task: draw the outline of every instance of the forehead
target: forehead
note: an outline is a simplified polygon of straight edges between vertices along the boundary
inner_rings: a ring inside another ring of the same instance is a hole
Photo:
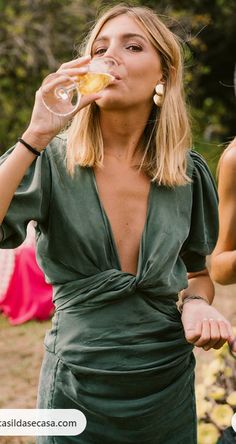
[[[146,33],[144,29],[134,18],[133,18],[125,14],[121,15],[113,18],[107,21],[102,27],[99,32],[97,36],[97,38],[104,37],[102,36],[109,37],[130,33],[131,34],[137,34],[142,36],[148,41],[147,31]]]

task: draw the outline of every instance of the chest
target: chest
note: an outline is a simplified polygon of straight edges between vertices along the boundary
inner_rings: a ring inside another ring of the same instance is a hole
[[[121,267],[125,271],[135,273],[137,264],[140,243],[145,225],[147,215],[148,201],[150,189],[150,179],[144,173],[140,172],[136,169],[130,168],[124,169],[105,169],[107,170],[96,169],[94,172],[100,201],[110,224],[111,229]]]
[[[112,269],[118,269],[135,274],[143,269],[160,273],[162,265],[166,271],[166,265],[170,258],[175,258],[189,232],[191,221],[192,192],[190,185],[173,189],[158,186],[153,182],[150,188],[150,180],[136,171],[127,171],[123,170],[116,173],[111,168],[105,169],[79,168],[74,179],[66,175],[60,175],[60,180],[56,177],[50,201],[50,217],[46,225],[40,226],[40,233],[48,233],[45,237],[41,236],[38,245],[38,251],[45,261],[51,260],[66,266],[67,273],[66,280],[71,269],[73,279],[78,273],[82,276],[91,276],[101,271]],[[54,279],[58,280],[58,271]]]

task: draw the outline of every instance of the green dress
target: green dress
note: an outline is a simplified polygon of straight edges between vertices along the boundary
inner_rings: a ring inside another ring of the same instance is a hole
[[[37,221],[37,258],[48,282],[52,283],[54,289],[53,296],[56,309],[51,329],[45,336],[45,355],[41,371],[38,398],[38,408],[73,408],[81,410],[87,418],[87,427],[81,435],[68,437],[37,437],[37,444],[196,444],[196,419],[194,389],[194,358],[191,345],[186,342],[179,312],[176,307],[178,292],[187,286],[187,271],[197,271],[205,268],[205,256],[211,252],[216,242],[218,224],[217,215],[217,197],[214,183],[205,162],[197,153],[190,151],[188,155],[188,171],[193,183],[171,189],[151,183],[146,221],[140,244],[137,275],[122,272],[109,221],[100,201],[93,169],[78,167],[73,180],[67,173],[65,167],[65,141],[57,136],[41,156],[33,162],[17,191],[2,225],[1,249],[17,247],[25,237],[27,223],[32,219]],[[10,151],[1,157],[1,163],[6,158]]]

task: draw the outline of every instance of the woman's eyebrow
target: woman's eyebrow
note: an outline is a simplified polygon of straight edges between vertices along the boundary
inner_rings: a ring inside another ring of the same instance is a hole
[[[146,42],[147,42],[147,39],[143,36],[137,33],[124,33],[126,34],[121,34],[120,37],[124,40],[128,39],[129,38],[136,37],[140,38]],[[100,41],[107,41],[111,38],[108,36],[104,35],[99,37],[94,40],[94,43],[96,43]]]

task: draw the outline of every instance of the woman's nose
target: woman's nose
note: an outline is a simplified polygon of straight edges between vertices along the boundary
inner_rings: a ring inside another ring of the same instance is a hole
[[[121,55],[118,47],[114,44],[110,44],[105,53],[104,52],[104,57],[109,57],[114,60],[119,65],[121,62]]]

